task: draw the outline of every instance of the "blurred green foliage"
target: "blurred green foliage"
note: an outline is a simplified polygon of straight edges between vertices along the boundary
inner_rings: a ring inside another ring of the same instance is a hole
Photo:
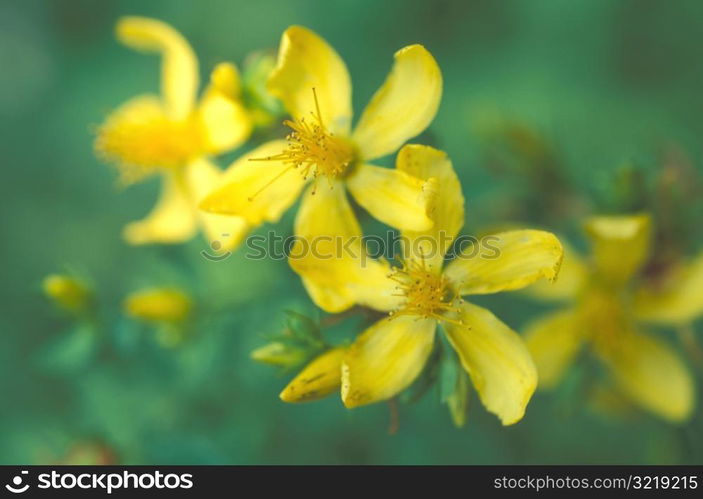
[[[573,371],[559,393],[535,395],[521,424],[505,429],[472,398],[465,428],[455,430],[437,388],[414,405],[399,403],[398,432],[389,437],[389,407],[383,404],[347,412],[335,397],[308,405],[286,406],[276,397],[288,378],[250,360],[250,352],[284,328],[287,308],[320,318],[286,261],[246,261],[240,252],[217,264],[200,257],[207,244],[199,239],[181,247],[127,247],[119,235],[123,224],[145,214],[155,199],[157,182],[118,190],[114,171],[94,159],[91,132],[109,111],[135,94],[157,90],[157,60],[121,48],[112,36],[117,17],[132,14],[161,18],[179,29],[197,49],[203,75],[219,60],[243,61],[251,52],[275,49],[282,31],[291,24],[307,25],[329,40],[346,60],[353,78],[355,109],[359,110],[385,77],[395,50],[409,43],[422,43],[432,51],[444,72],[445,88],[442,107],[430,130],[417,140],[446,150],[453,160],[467,195],[467,233],[506,222],[545,227],[572,236],[580,231],[579,216],[594,212],[656,208],[661,226],[676,228],[681,254],[702,248],[701,190],[686,180],[667,201],[655,196],[658,173],[674,151],[694,179],[703,165],[703,43],[703,3],[693,0],[585,0],[566,2],[543,0],[329,1],[239,0],[173,1],[7,0],[0,2],[0,155],[6,175],[0,185],[3,264],[0,324],[0,462],[250,463],[703,463],[703,410],[686,426],[674,427],[641,412],[593,410],[584,387],[588,366]],[[180,286],[194,295],[196,316],[182,344],[165,349],[151,328],[124,318],[120,307],[125,294],[145,286]],[[51,308],[41,294],[41,279],[67,265],[93,284],[99,309],[93,322],[78,322]],[[513,294],[482,299],[506,322],[517,329],[544,309]],[[333,327],[328,340],[340,344],[364,324],[353,318]],[[276,229],[290,234],[293,219],[289,213]]]

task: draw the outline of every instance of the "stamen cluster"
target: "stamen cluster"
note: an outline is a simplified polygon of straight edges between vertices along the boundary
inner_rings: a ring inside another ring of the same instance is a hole
[[[287,135],[288,147],[278,155],[254,159],[261,161],[282,161],[299,170],[305,179],[314,178],[324,174],[329,180],[342,177],[347,173],[348,168],[354,161],[355,157],[353,145],[346,139],[335,135],[327,129],[323,122],[316,93],[313,89],[316,111],[311,113],[311,119],[302,118],[283,122],[292,131]]]
[[[397,283],[397,291],[395,295],[405,298],[402,308],[390,313],[391,318],[403,315],[410,315],[452,322],[446,315],[460,311],[455,303],[456,296],[452,291],[447,279],[427,266],[424,259],[419,262],[412,260],[403,263],[402,267],[394,269],[388,277]]]

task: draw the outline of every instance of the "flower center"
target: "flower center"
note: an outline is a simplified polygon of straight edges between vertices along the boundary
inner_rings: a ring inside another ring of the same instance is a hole
[[[115,115],[99,128],[95,144],[95,148],[99,156],[108,162],[115,163],[119,167],[121,179],[126,184],[134,183],[159,170],[172,170],[182,166],[202,149],[202,142],[196,126],[192,120],[180,121],[173,121],[159,111],[149,113]]]
[[[265,161],[281,161],[288,164],[292,167],[298,168],[304,179],[315,178],[322,175],[330,179],[342,177],[348,172],[348,168],[355,161],[355,152],[352,143],[345,138],[336,136],[328,130],[323,122],[315,89],[312,88],[316,108],[309,119],[303,118],[283,121],[285,125],[291,130],[286,138],[288,145],[282,153],[264,158],[256,158],[252,160]]]
[[[428,268],[423,260],[419,262],[412,260],[403,263],[402,267],[393,270],[389,278],[397,283],[397,291],[396,296],[400,296],[405,299],[401,308],[390,313],[391,318],[403,315],[410,315],[452,322],[445,314],[458,311],[455,301],[456,295],[449,285],[449,281],[440,274],[435,273]]]
[[[632,328],[627,305],[623,297],[609,290],[601,289],[597,286],[593,286],[584,292],[579,309],[584,323],[588,324],[590,337],[597,347],[611,352],[620,348],[622,337],[630,333]]]

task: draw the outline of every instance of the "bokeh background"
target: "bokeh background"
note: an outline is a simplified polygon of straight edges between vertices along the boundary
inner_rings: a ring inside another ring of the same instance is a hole
[[[158,59],[131,52],[114,41],[113,26],[118,16],[132,14],[161,18],[179,29],[195,47],[203,73],[222,60],[243,61],[253,50],[276,49],[281,32],[292,23],[308,26],[326,38],[346,60],[354,82],[354,108],[359,111],[385,77],[396,49],[414,42],[429,47],[443,70],[446,91],[434,125],[419,140],[445,149],[453,159],[467,197],[467,233],[495,225],[517,223],[557,230],[579,243],[579,215],[595,212],[648,207],[636,187],[649,181],[664,161],[679,161],[696,175],[701,169],[703,128],[703,3],[697,1],[605,0],[329,1],[268,0],[176,1],[0,1],[0,160],[3,164],[1,225],[0,350],[0,462],[245,463],[703,463],[703,420],[700,405],[692,422],[676,427],[646,414],[595,407],[582,391],[577,368],[558,393],[535,395],[521,424],[504,429],[473,397],[467,427],[457,430],[432,392],[415,405],[401,405],[399,432],[388,436],[389,408],[382,404],[349,412],[334,397],[314,404],[286,406],[276,396],[289,378],[249,359],[250,351],[283,327],[285,308],[320,317],[285,261],[246,261],[240,253],[216,264],[199,256],[207,244],[199,239],[180,247],[128,247],[119,236],[123,224],[146,214],[156,196],[157,181],[120,190],[114,170],[93,157],[93,129],[117,105],[136,94],[158,89]],[[148,285],[179,285],[197,300],[195,324],[187,340],[173,349],[161,346],[150,328],[122,316],[121,303],[127,293]],[[88,279],[97,291],[101,321],[99,336],[85,335],[42,296],[40,282],[47,273],[68,270]],[[483,298],[501,318],[516,329],[545,309],[517,295]],[[506,130],[517,130],[549,151],[549,168],[525,170]],[[700,190],[686,193],[686,252],[701,246]],[[358,326],[353,319],[331,333],[342,337]],[[289,235],[293,218],[289,214],[274,229]]]

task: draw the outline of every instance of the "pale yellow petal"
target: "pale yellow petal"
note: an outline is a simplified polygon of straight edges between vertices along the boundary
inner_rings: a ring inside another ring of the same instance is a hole
[[[429,214],[434,224],[430,230],[422,231],[403,231],[404,255],[406,259],[423,259],[428,267],[440,271],[442,267],[444,257],[464,223],[464,199],[460,183],[449,159],[444,152],[427,146],[417,145],[406,145],[398,152],[396,168],[424,180],[435,179],[436,192],[433,196],[429,208]]]
[[[361,260],[361,229],[348,201],[343,185],[339,181],[329,185],[325,182],[318,182],[308,188],[304,194],[296,218],[295,227],[296,241],[290,250],[289,262],[292,268],[300,275],[311,298],[319,307],[328,312],[335,313],[349,308],[356,303],[350,285],[356,277],[354,263]],[[357,242],[351,244],[350,251],[357,251],[356,255],[343,258],[341,247],[349,246],[349,240]]]
[[[159,200],[149,215],[142,220],[130,223],[124,228],[123,235],[127,242],[134,245],[151,244],[172,244],[184,242],[192,238],[197,230],[197,223],[196,216],[185,179],[180,174],[164,174],[162,182],[162,190]]]
[[[461,320],[463,325],[452,322],[442,323],[448,338],[458,354],[463,366],[469,374],[483,404],[489,411],[497,415],[504,425],[514,424],[522,418],[526,407],[537,385],[537,371],[528,350],[521,337],[486,309],[464,302],[456,319]]]
[[[379,310],[391,310],[399,305],[399,297],[395,297],[395,283],[387,277],[391,267],[384,261],[377,261],[368,256],[362,245],[361,230],[346,196],[343,183],[335,182],[331,185],[322,180],[318,185],[310,186],[302,198],[295,225],[296,241],[292,247],[289,258],[290,265],[300,276],[313,301],[324,310],[332,313],[339,312],[356,304],[364,305]]]
[[[594,263],[602,278],[614,283],[623,283],[638,271],[649,255],[651,222],[648,215],[636,215],[634,216],[603,216],[590,218],[585,225],[585,230],[591,241]]]
[[[220,253],[233,250],[239,246],[249,232],[250,226],[243,217],[205,213],[197,208],[199,203],[219,183],[223,175],[222,171],[205,158],[201,158],[188,165],[186,172],[186,177],[193,200],[193,210],[196,210],[205,237],[210,244],[210,249],[216,253]]]
[[[347,135],[350,127],[352,113],[351,100],[351,82],[346,66],[335,50],[321,37],[309,29],[299,26],[292,26],[283,33],[279,50],[278,61],[268,80],[268,89],[271,94],[281,99],[289,113],[296,119],[310,119],[312,113],[317,113],[313,92],[315,90],[323,123],[331,132]]]
[[[234,149],[243,143],[250,135],[252,128],[252,122],[249,114],[241,103],[231,100],[216,92],[209,92],[204,97],[198,110],[205,150],[213,154],[220,154]]]
[[[422,370],[432,349],[436,325],[435,320],[409,316],[399,316],[391,319],[383,319],[363,332],[349,349],[345,357],[342,368],[342,400],[348,409],[389,399],[408,387],[416,378]]]
[[[430,229],[433,223],[428,214],[436,192],[436,180],[421,180],[397,169],[383,168],[366,164],[360,164],[346,180],[347,186],[357,202],[377,219],[393,227],[409,230],[421,231]]]
[[[440,69],[430,52],[420,45],[410,45],[396,52],[394,65],[385,82],[376,93],[364,111],[353,133],[353,137],[359,148],[363,159],[369,160],[390,154],[398,149],[408,140],[424,131],[432,121],[438,109],[442,93],[442,77]]]
[[[651,284],[641,289],[636,295],[635,308],[638,319],[654,323],[673,325],[682,325],[693,322],[703,315],[703,252],[689,263],[672,270],[666,278],[655,287]]]
[[[566,310],[550,314],[535,321],[528,325],[525,330],[525,341],[537,368],[539,376],[539,389],[553,389],[561,380],[564,374],[575,358],[583,342],[578,316],[573,310]]]
[[[280,398],[285,402],[293,403],[317,400],[325,397],[340,389],[341,383],[341,367],[346,348],[338,347],[327,351],[317,357],[306,366],[285,388],[280,394]]]
[[[241,217],[225,215],[209,214],[200,212],[204,235],[210,245],[210,250],[215,252],[216,255],[237,249],[242,243],[251,230],[251,226]]]
[[[297,169],[281,161],[266,159],[280,153],[286,146],[286,141],[273,141],[264,144],[236,160],[226,171],[220,186],[205,198],[200,205],[201,209],[211,213],[242,216],[252,225],[258,225],[264,222],[276,222],[281,216],[296,200],[305,184],[305,180]]]
[[[635,402],[663,418],[673,422],[687,421],[692,412],[695,400],[694,383],[690,372],[679,356],[669,345],[653,336],[635,332],[631,332],[620,337],[619,347],[603,354],[604,358],[620,388]]]
[[[579,254],[561,239],[564,250],[564,257],[559,271],[557,276],[554,281],[541,280],[534,283],[525,290],[526,294],[537,299],[547,301],[563,301],[574,300],[583,289],[587,282],[588,276],[588,268]]]
[[[123,17],[117,22],[116,33],[119,40],[126,45],[134,49],[147,52],[159,52],[162,57],[162,74],[161,78],[162,94],[167,109],[171,117],[175,119],[184,119],[190,114],[194,107],[198,84],[198,63],[194,52],[183,36],[171,26],[159,20],[141,17]]]
[[[241,95],[241,77],[238,69],[236,65],[230,62],[223,62],[216,65],[210,76],[210,84],[212,88],[218,91],[227,97],[234,100],[240,99]]]
[[[522,288],[541,278],[554,279],[558,273],[563,254],[561,243],[552,233],[536,230],[516,230],[486,236],[477,243],[469,244],[447,267],[445,274],[461,294],[485,294]]]
[[[250,136],[253,126],[252,120],[248,112],[239,98],[239,82],[235,66],[229,63],[221,63],[216,67],[211,76],[211,82],[200,103],[198,112],[205,149],[212,154],[219,154],[233,149],[242,144]]]

